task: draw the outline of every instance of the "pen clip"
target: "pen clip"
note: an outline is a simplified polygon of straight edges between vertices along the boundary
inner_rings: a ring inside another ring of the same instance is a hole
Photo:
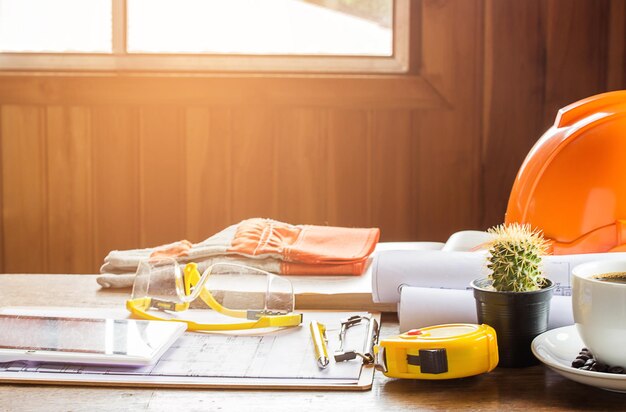
[[[374,347],[378,341],[379,333],[379,326],[377,320],[372,318],[371,316],[365,316],[355,315],[341,322],[341,329],[339,335],[340,347],[334,354],[334,358],[336,362],[341,362],[351,360],[358,357],[362,358],[364,363],[369,364],[374,362]],[[352,350],[346,350],[344,346],[346,342],[346,334],[348,329],[359,324],[366,321],[368,322],[368,327],[362,351]]]

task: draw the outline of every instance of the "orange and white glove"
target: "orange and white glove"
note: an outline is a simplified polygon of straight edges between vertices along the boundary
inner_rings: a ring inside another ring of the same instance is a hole
[[[380,232],[378,228],[353,228],[307,225],[293,225],[269,219],[253,218],[229,227],[200,243],[192,244],[185,240],[154,248],[109,252],[101,269],[102,274],[129,274],[135,271],[140,261],[153,257],[171,257],[183,262],[198,262],[200,270],[214,263],[228,261],[253,266],[271,272],[286,275],[360,275],[365,271],[368,258],[374,250],[379,238]],[[102,276],[97,281],[105,287],[128,286],[126,281],[120,286],[121,278],[116,280],[109,276]]]

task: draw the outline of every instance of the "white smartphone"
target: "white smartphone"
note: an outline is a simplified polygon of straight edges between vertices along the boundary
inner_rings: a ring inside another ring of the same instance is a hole
[[[145,366],[153,363],[186,331],[186,324],[179,322],[170,322],[124,319],[86,318],[0,314],[0,362],[18,361],[51,362],[136,366]]]

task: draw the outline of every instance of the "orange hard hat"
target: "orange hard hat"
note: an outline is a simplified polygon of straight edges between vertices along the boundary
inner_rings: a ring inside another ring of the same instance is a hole
[[[526,223],[544,232],[544,236],[551,240],[553,254],[572,254],[617,251],[626,251],[626,91],[616,91],[589,97],[559,110],[554,124],[533,147],[520,168],[513,186],[506,213],[505,223]]]

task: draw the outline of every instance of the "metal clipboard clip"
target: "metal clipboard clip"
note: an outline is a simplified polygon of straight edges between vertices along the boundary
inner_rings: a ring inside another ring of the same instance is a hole
[[[354,315],[342,321],[339,335],[340,347],[334,354],[334,358],[336,362],[341,362],[351,360],[360,357],[362,358],[364,363],[369,364],[374,363],[374,346],[377,344],[379,336],[379,326],[377,320],[372,318],[371,316],[364,316]],[[344,347],[346,339],[346,334],[349,328],[360,324],[366,321],[368,322],[368,327],[362,351],[352,350],[348,350]]]

